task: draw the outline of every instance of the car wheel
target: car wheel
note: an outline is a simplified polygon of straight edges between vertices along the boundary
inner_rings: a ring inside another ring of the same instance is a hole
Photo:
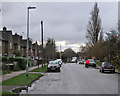
[[[59,71],[60,73],[60,68]]]
[[[113,70],[112,73],[115,73],[115,70]]]
[[[60,68],[58,68],[57,72],[60,72]]]
[[[96,68],[96,65],[93,66]]]
[[[104,70],[102,68],[102,73],[104,73]]]

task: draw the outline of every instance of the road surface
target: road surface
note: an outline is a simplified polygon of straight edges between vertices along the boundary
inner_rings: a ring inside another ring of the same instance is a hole
[[[34,83],[32,86],[32,87],[29,88],[28,93],[27,93],[24,91],[22,91],[22,95],[23,94],[118,94],[118,74],[116,73],[100,73],[98,69],[92,68],[85,68],[84,65],[72,63],[65,63],[61,68],[61,72],[50,72],[45,74],[45,76],[44,76],[35,82]]]

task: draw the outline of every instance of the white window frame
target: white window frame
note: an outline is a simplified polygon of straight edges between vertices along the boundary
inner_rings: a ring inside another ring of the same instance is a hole
[[[20,51],[20,46],[18,46],[18,50]]]
[[[12,49],[12,43],[10,43],[10,49]]]

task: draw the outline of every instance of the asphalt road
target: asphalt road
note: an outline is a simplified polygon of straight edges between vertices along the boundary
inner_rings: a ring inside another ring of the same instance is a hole
[[[27,94],[114,94],[118,94],[118,74],[116,73],[100,73],[98,69],[92,68],[86,68],[82,65],[80,64],[70,63],[66,63],[68,64],[64,64],[61,68],[61,72],[50,72],[45,74],[45,76],[44,76],[35,82],[34,83],[29,89]],[[26,93],[27,92],[23,91],[21,92],[26,94]]]

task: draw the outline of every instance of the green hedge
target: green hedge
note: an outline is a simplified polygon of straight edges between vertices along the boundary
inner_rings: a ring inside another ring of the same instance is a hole
[[[6,62],[8,60],[7,57],[3,56],[2,58],[2,62]]]
[[[26,69],[26,67],[27,61],[22,59],[19,59],[17,62],[18,65],[21,70],[22,68],[22,70]]]

